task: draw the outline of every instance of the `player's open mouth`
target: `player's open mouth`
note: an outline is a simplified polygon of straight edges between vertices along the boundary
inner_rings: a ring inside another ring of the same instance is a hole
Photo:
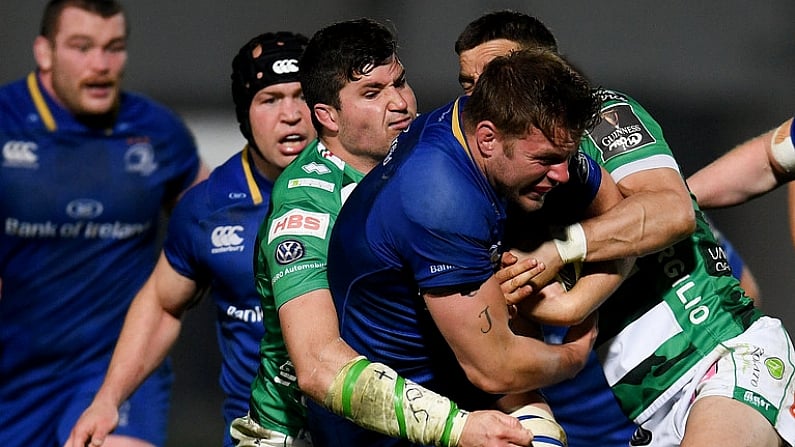
[[[98,97],[107,96],[112,92],[114,84],[111,82],[96,82],[92,83],[87,83],[83,85],[85,89],[91,96]]]
[[[279,140],[279,143],[282,147],[284,152],[291,154],[296,153],[300,151],[305,147],[308,142],[306,136],[298,134],[290,134]]]

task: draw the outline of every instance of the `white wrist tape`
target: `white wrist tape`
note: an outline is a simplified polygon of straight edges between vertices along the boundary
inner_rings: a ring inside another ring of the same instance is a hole
[[[771,141],[771,153],[773,157],[784,170],[788,173],[795,171],[795,149],[791,136],[793,123],[793,119],[790,119],[777,128],[774,132]]]
[[[459,410],[454,402],[398,375],[394,370],[381,363],[372,363],[361,355],[348,362],[338,373],[324,400],[324,405],[336,414],[343,416],[363,427],[383,434],[408,440],[415,443],[445,447],[457,446],[468,415],[467,411]]]
[[[587,242],[583,227],[580,223],[575,223],[564,228],[560,237],[555,237],[553,241],[564,264],[575,262],[584,262],[587,254]]]
[[[532,445],[535,447],[567,447],[567,438],[563,428],[559,425],[551,414],[540,408],[531,405],[527,405],[509,414],[518,418],[523,427],[529,430],[533,433]]]

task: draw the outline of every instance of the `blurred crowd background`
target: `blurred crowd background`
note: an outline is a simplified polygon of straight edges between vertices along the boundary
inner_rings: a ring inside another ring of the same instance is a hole
[[[537,16],[553,29],[562,52],[596,84],[623,91],[638,99],[659,122],[686,176],[737,144],[775,126],[795,113],[795,2],[789,0],[754,2],[735,0],[696,2],[677,0],[666,2],[620,0],[586,1],[409,0],[401,1],[347,0],[308,1],[202,0],[185,1],[127,0],[125,4],[132,29],[125,88],[145,93],[180,112],[195,134],[204,158],[214,167],[242,147],[230,96],[231,59],[245,40],[265,31],[289,30],[311,35],[318,28],[332,22],[365,16],[391,23],[399,37],[401,56],[422,110],[432,110],[460,93],[453,42],[464,25],[484,12],[508,7]],[[795,256],[788,228],[786,187],[739,207],[711,212],[710,216],[743,256],[759,281],[765,312],[782,319],[789,330],[795,334]],[[217,377],[219,362],[209,301],[188,314],[174,356],[177,381],[172,409],[169,446],[220,446],[222,425]],[[34,68],[32,48],[45,0],[1,0],[0,5],[0,84],[20,78]]]

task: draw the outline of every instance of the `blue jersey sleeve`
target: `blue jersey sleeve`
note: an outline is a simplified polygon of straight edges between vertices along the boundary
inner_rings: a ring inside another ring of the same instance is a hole
[[[462,160],[452,160],[432,146],[401,168],[405,170],[422,169],[434,175],[400,177],[383,192],[388,195],[379,203],[392,203],[400,206],[384,207],[383,213],[392,213],[387,220],[398,244],[397,250],[409,264],[421,290],[426,291],[441,289],[451,292],[471,291],[491,276],[494,266],[492,256],[497,249],[499,212],[495,212],[495,201],[484,200],[483,186],[477,172],[465,170],[463,176],[461,168],[456,166]]]
[[[180,274],[195,281],[204,276],[197,270],[198,260],[196,243],[206,236],[198,234],[202,227],[197,225],[196,208],[202,202],[201,198],[205,193],[206,180],[190,189],[178,203],[170,216],[166,236],[163,247],[164,254],[173,268]]]

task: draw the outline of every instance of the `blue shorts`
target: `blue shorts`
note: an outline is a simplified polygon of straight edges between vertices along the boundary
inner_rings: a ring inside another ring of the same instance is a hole
[[[30,376],[36,377],[36,372],[18,380],[3,378],[0,388],[0,446],[7,447],[27,446],[60,447],[64,445],[76,421],[92,401],[103,380],[107,361],[102,361],[77,371],[63,371],[60,376],[31,381]],[[170,362],[166,360],[121,407],[119,413],[120,419],[115,434],[138,438],[158,446],[165,445],[171,386],[173,379]]]
[[[607,383],[596,353],[592,351],[584,368],[573,378],[543,389],[542,391],[557,421],[564,429],[568,438],[568,446],[573,447],[596,446],[605,447],[627,447],[637,426],[623,413],[617,402],[611,389]],[[560,343],[569,329],[560,327],[544,326],[544,334],[548,343]]]
[[[247,398],[243,399],[236,396],[227,395],[223,403],[224,428],[223,443],[223,447],[234,447],[234,442],[231,437],[230,432],[230,426],[233,420],[238,417],[242,417],[249,413],[249,402]]]

